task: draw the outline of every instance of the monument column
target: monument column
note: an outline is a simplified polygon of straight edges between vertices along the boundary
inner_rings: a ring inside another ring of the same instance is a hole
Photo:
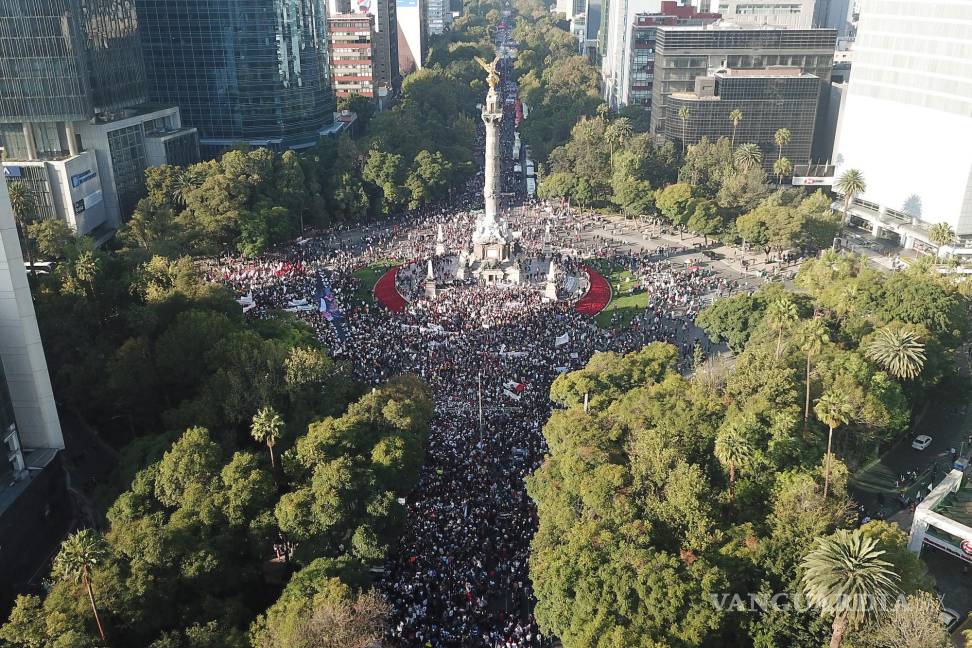
[[[484,190],[486,220],[495,220],[499,215],[499,203],[501,188],[500,155],[500,123],[502,119],[502,107],[495,86],[492,82],[482,112],[482,119],[485,125],[485,185]]]

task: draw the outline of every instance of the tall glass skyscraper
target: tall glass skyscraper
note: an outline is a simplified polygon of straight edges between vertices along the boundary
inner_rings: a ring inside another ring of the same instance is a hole
[[[179,106],[185,123],[198,129],[205,154],[211,155],[242,142],[277,148],[298,148],[312,145],[333,122],[334,100],[330,85],[325,0],[137,0],[150,99]]]
[[[138,46],[138,23],[133,0],[3,0],[0,4],[0,123],[71,122],[90,118],[94,114],[145,101],[144,72]]]
[[[868,188],[856,199],[851,214],[869,222],[875,234],[900,240],[903,245],[934,252],[938,247],[927,239],[931,224],[947,222],[959,237],[959,244],[945,247],[958,254],[972,256],[972,26],[972,1],[936,2],[929,0],[862,0],[850,82],[839,119],[835,157],[838,175],[851,168],[862,172]]]

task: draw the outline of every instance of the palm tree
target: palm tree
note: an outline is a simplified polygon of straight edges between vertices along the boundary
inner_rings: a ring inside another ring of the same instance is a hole
[[[198,186],[198,179],[196,175],[186,168],[177,176],[176,183],[176,188],[173,197],[177,206],[186,207],[188,202],[188,197]]]
[[[64,541],[53,563],[52,574],[57,581],[72,579],[76,583],[82,584],[86,591],[101,641],[105,642],[105,635],[97,607],[91,579],[93,568],[107,559],[108,555],[108,547],[102,536],[89,529],[85,529],[69,535]]]
[[[773,165],[773,171],[778,177],[778,181],[779,185],[782,185],[784,177],[790,175],[792,172],[792,164],[785,156],[777,159]]]
[[[734,141],[736,136],[736,132],[739,124],[743,119],[743,115],[742,111],[737,108],[731,111],[729,115],[729,119],[732,125],[731,147],[734,147]]]
[[[615,144],[620,148],[632,135],[634,131],[629,118],[625,117],[620,117],[612,122],[608,128],[607,138],[611,146],[611,153],[612,169],[614,160]]]
[[[741,169],[753,169],[757,168],[762,164],[763,154],[760,148],[755,143],[741,144],[735,151],[734,156],[734,160],[737,166]]]
[[[844,222],[847,223],[849,206],[855,196],[866,191],[866,182],[861,172],[856,169],[849,169],[840,175],[835,184],[835,189],[843,195],[843,202]]]
[[[829,489],[829,481],[831,472],[832,442],[833,433],[836,428],[849,422],[854,414],[846,394],[832,390],[825,393],[818,401],[815,407],[815,413],[818,419],[829,427],[827,447],[827,453],[825,459],[825,475],[824,498],[826,499]]]
[[[937,245],[936,254],[936,259],[940,257],[941,248],[946,245],[951,245],[954,241],[956,236],[954,231],[948,223],[941,222],[932,226],[929,231],[929,240]]]
[[[899,379],[912,379],[922,372],[926,358],[925,347],[918,334],[899,325],[889,325],[878,330],[873,339],[865,346],[865,356],[881,365],[890,373]]]
[[[785,298],[779,298],[771,303],[766,311],[766,317],[771,330],[775,331],[778,335],[775,357],[778,362],[781,353],[783,334],[793,326],[799,318],[798,310],[793,302]]]
[[[690,116],[690,112],[688,108],[683,106],[678,111],[678,116],[682,123],[682,155],[684,158],[685,152],[687,135],[686,131],[687,127],[687,120]]]
[[[753,458],[753,447],[737,426],[731,425],[720,430],[716,438],[714,448],[714,454],[718,461],[727,469],[729,476],[729,488],[730,498],[733,498],[733,486],[737,469],[741,469],[749,465]]]
[[[35,209],[34,195],[26,183],[22,181],[8,182],[8,190],[11,206],[13,210],[18,234],[23,248],[27,255],[32,274],[36,273],[33,260],[32,248],[27,233],[27,226],[34,220],[33,216]]]
[[[873,618],[887,604],[891,604],[898,591],[898,576],[892,569],[892,564],[880,558],[885,552],[877,549],[877,540],[858,530],[849,531],[841,529],[831,536],[818,539],[815,547],[803,560],[803,589],[808,601],[826,615],[834,615],[830,648],[839,648],[848,627],[856,627]]]
[[[791,138],[791,133],[789,129],[785,128],[779,128],[774,135],[774,140],[779,150],[778,159],[781,159],[783,155],[783,149],[789,142]]]
[[[276,470],[276,463],[273,449],[275,444],[282,435],[284,424],[283,420],[273,407],[262,407],[252,419],[251,432],[252,437],[258,442],[266,444],[270,452],[271,469]]]
[[[811,376],[811,357],[818,354],[829,340],[829,332],[820,319],[815,317],[804,324],[801,333],[801,348],[806,354],[806,379],[805,402],[804,430],[806,430],[809,416]]]

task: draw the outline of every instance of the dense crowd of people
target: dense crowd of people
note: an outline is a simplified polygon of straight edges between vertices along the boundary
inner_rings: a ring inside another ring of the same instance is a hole
[[[436,399],[426,458],[417,487],[407,499],[407,528],[397,552],[389,558],[380,586],[393,606],[391,641],[403,647],[460,648],[480,646],[511,648],[549,646],[532,616],[534,599],[528,574],[529,541],[536,526],[536,511],[526,492],[524,478],[541,465],[546,449],[541,430],[550,413],[549,387],[558,374],[581,367],[597,351],[629,352],[657,339],[674,343],[687,363],[696,344],[709,345],[691,320],[712,294],[731,291],[733,286],[697,268],[680,267],[658,253],[631,253],[604,250],[609,265],[627,269],[648,294],[648,307],[624,327],[603,328],[574,310],[571,301],[547,301],[536,284],[497,286],[470,282],[427,298],[417,288],[425,279],[427,264],[421,260],[400,275],[409,303],[401,313],[393,313],[357,298],[354,270],[385,259],[432,259],[441,224],[444,245],[453,250],[468,243],[481,179],[453,198],[455,205],[409,213],[363,231],[337,229],[324,236],[302,239],[286,250],[260,260],[218,259],[209,266],[209,277],[233,288],[250,317],[267,317],[277,310],[290,310],[310,323],[335,357],[349,359],[358,379],[375,385],[403,372],[418,375],[430,384]],[[555,239],[558,245],[578,234],[573,222],[558,217],[553,206],[528,203],[514,213],[513,226],[522,231],[521,246],[538,255]],[[342,317],[342,335],[321,313],[317,301],[322,281],[333,294]],[[580,260],[560,250],[557,262],[563,276],[578,272]],[[510,129],[503,132],[503,151],[511,148]]]

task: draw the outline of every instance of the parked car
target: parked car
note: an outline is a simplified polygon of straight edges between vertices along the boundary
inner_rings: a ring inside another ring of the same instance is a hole
[[[927,435],[919,435],[913,440],[912,444],[912,448],[918,450],[923,450],[929,447],[932,441],[931,437]]]

